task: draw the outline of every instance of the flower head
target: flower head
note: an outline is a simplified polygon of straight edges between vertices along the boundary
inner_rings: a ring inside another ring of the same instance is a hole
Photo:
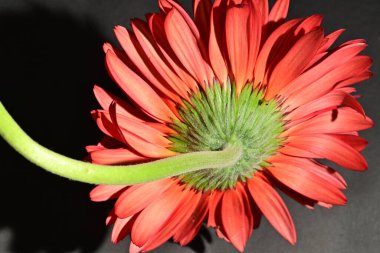
[[[105,43],[106,65],[111,76],[129,98],[132,104],[95,86],[95,95],[103,109],[91,112],[100,129],[107,135],[98,145],[86,147],[94,164],[135,164],[191,152],[221,150],[231,145],[240,148],[241,154],[235,163],[220,169],[211,168],[186,173],[173,177],[136,185],[99,185],[90,193],[93,201],[103,201],[117,198],[115,206],[107,219],[107,224],[113,224],[112,241],[117,242],[131,234],[130,252],[150,251],[171,238],[182,245],[190,243],[204,222],[215,228],[218,236],[232,243],[239,251],[243,251],[247,240],[263,214],[283,237],[293,245],[296,241],[296,233],[292,219],[276,188],[311,209],[315,204],[325,207],[346,204],[346,198],[342,192],[347,186],[341,175],[331,168],[320,163],[320,159],[327,159],[349,170],[363,171],[368,167],[360,152],[368,143],[357,132],[373,125],[358,102],[352,85],[370,77],[371,58],[358,54],[367,46],[363,40],[352,40],[334,48],[330,48],[344,30],[339,30],[325,36],[321,26],[322,17],[318,15],[286,21],[289,0],[278,0],[269,12],[267,0],[194,0],[194,19],[174,0],[159,0],[160,13],[149,14],[146,21],[135,19],[131,22],[132,31],[119,26],[114,29],[123,51]]]

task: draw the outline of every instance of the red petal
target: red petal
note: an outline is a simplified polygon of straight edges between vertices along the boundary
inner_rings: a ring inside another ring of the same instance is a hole
[[[96,111],[92,113],[97,123],[99,128],[105,133],[110,136],[115,138],[120,141],[130,145],[136,151],[144,156],[152,158],[160,158],[175,155],[175,152],[169,150],[163,146],[157,145],[151,142],[154,138],[148,141],[140,137],[129,131],[123,127],[119,127],[118,122],[113,119],[110,119],[111,115],[107,112]],[[150,134],[154,134],[154,132],[150,132]]]
[[[129,186],[123,185],[97,185],[90,193],[90,198],[92,201],[99,202],[104,201],[117,197],[121,190],[128,187]]]
[[[248,197],[248,189],[242,184],[244,183],[238,182],[236,186],[236,189],[241,196],[245,209],[245,216],[247,217],[248,221],[248,230],[246,231],[247,233],[247,237],[248,239],[251,235],[256,222],[254,219],[254,217],[253,210],[251,210],[251,206],[253,201]]]
[[[287,17],[289,6],[289,0],[277,0],[270,12],[269,15],[268,23],[271,22],[275,22],[275,23],[284,19]]]
[[[123,239],[125,238],[125,236],[129,234],[131,230],[133,223],[133,217],[129,217],[124,219],[117,218],[114,224],[112,231],[111,238],[112,242],[116,244],[117,243]]]
[[[340,36],[345,30],[346,29],[340,29],[331,33],[324,38],[328,40],[327,41],[318,51],[319,52],[323,52],[329,49],[333,44]]]
[[[119,127],[123,132],[127,131],[136,135],[146,141],[159,146],[166,147],[170,146],[171,142],[166,137],[165,138],[163,133],[147,124],[129,119],[121,115],[116,114],[117,123]],[[106,111],[100,111],[100,113],[103,113],[107,118],[110,117],[110,113]]]
[[[322,15],[315,14],[304,19],[300,24],[295,31],[295,35],[300,35],[306,34],[312,31],[313,30],[318,29],[321,24],[323,17]],[[322,42],[321,46],[323,44]]]
[[[297,148],[287,145],[284,146],[279,149],[279,152],[281,152],[281,153],[289,156],[300,157],[311,157],[315,156],[315,154],[310,152],[303,149]]]
[[[180,61],[175,54],[170,45],[167,38],[164,26],[166,16],[162,14],[154,13],[148,19],[150,29],[155,41],[157,44],[163,56],[173,69],[178,76],[183,80],[183,84],[189,88],[194,92],[197,92],[199,89],[198,85],[194,78],[187,72]],[[180,82],[178,85],[182,85]]]
[[[287,208],[282,199],[279,195],[265,178],[262,173],[258,172],[253,177],[247,184],[249,188],[251,194],[253,198],[262,212],[275,229],[287,240],[294,245],[296,241],[296,233],[293,221],[291,217]]]
[[[270,178],[270,173],[268,173],[267,178],[282,192],[300,204],[309,209],[312,210],[314,209],[314,205],[318,202],[314,200],[313,200],[290,188],[284,184],[274,178]]]
[[[160,121],[164,121],[171,122],[173,118],[177,118],[152,88],[135,73],[130,69],[112,52],[108,51],[106,55],[106,63],[111,75],[127,95],[149,115],[156,119]]]
[[[345,89],[354,89],[351,87],[347,87],[347,86],[361,82],[366,80],[372,77],[373,75],[373,73],[372,72],[368,70],[364,70],[363,72],[340,82],[336,85],[337,90],[338,88],[342,90]],[[352,93],[356,91],[354,90],[352,91],[347,91],[348,93]]]
[[[273,167],[268,167],[267,169],[274,177],[287,186],[292,189],[310,198],[327,203],[338,205],[342,205],[346,204],[347,200],[343,193],[336,187],[330,184],[330,183],[319,176],[309,171],[308,167],[302,168],[291,164],[272,162]]]
[[[95,85],[93,90],[96,98],[99,103],[104,110],[109,110],[110,107],[112,103],[115,103],[116,107],[116,111],[117,113],[133,119],[137,121],[143,121],[143,120],[135,115],[135,109],[130,106],[121,99],[114,95],[106,91],[100,87],[96,85]]]
[[[115,214],[120,218],[125,218],[133,215],[137,213],[142,210],[156,199],[160,197],[161,193],[165,191],[170,185],[170,179],[164,179],[148,183],[136,185],[132,186],[121,194],[115,204]]]
[[[322,76],[317,80],[308,86],[306,86],[302,89],[297,90],[297,92],[293,91],[293,93],[289,96],[283,106],[289,106],[293,108],[299,106],[315,99],[324,95],[334,89],[338,83],[347,79],[355,76],[367,70],[372,64],[372,59],[366,56],[356,56],[347,62],[337,67],[326,74]]]
[[[222,84],[227,81],[228,72],[225,59],[223,54],[226,51],[225,46],[224,30],[225,28],[224,18],[225,20],[226,5],[225,7],[226,2],[219,0],[215,0],[211,13],[210,29],[209,48],[208,46],[209,52],[209,56],[211,65],[217,77]]]
[[[171,65],[163,59],[166,57],[162,55],[160,50],[157,46],[152,36],[146,23],[140,20],[136,19],[132,21],[132,27],[137,39],[139,44],[149,60],[160,76],[164,79],[163,82],[172,90],[177,94],[181,96],[186,99],[188,99],[188,92],[189,90],[186,84],[179,78],[177,74],[173,72],[169,65]],[[182,103],[180,99],[177,103]]]
[[[217,218],[216,216],[218,215],[216,210],[219,203],[223,195],[220,191],[218,191],[216,190],[211,193],[208,205],[209,214],[208,212],[208,219],[207,226],[212,227],[217,227],[217,221],[216,223]]]
[[[108,216],[107,216],[105,224],[107,225],[114,224],[117,218],[117,217],[114,213],[114,209],[112,209],[108,214]]]
[[[287,115],[283,118],[286,120],[290,120],[292,121],[296,120],[325,109],[334,109],[338,106],[342,104],[344,100],[347,95],[345,92],[338,90],[334,90],[329,93],[323,96],[301,106],[292,111]]]
[[[210,20],[211,8],[212,4],[210,0],[192,0],[193,4],[194,20],[197,27],[200,32],[200,36],[204,44],[206,45],[208,44],[208,40],[210,25]]]
[[[130,243],[129,252],[130,253],[137,253],[141,252],[142,249],[136,245],[131,241]]]
[[[320,62],[311,68],[306,71],[293,81],[281,90],[280,93],[283,97],[288,97],[292,93],[298,92],[311,84],[321,78],[329,72],[335,70],[339,66],[344,64],[355,56],[363,50],[366,46],[366,44],[362,42],[355,43],[346,45],[342,45],[335,50],[326,57]]]
[[[299,167],[300,168],[307,168],[308,171],[313,173],[317,175],[327,181],[332,185],[340,189],[345,189],[347,188],[347,184],[342,176],[337,172],[331,168],[327,166],[318,163],[312,160],[301,158],[296,158],[294,157],[292,158],[284,156],[277,156],[276,158],[271,160],[272,162],[277,161],[281,163],[284,163]]]
[[[278,64],[274,69],[269,81],[268,88],[266,94],[266,98],[270,99],[277,95],[278,91],[284,87],[290,82],[300,75],[305,68],[314,56],[321,45],[323,38],[323,29],[316,29],[300,38],[296,43],[289,51],[286,55]],[[292,68],[288,69],[290,65]]]
[[[337,138],[332,135],[324,134],[312,134],[314,135],[293,136],[288,138],[289,143],[287,145],[306,150],[310,152],[315,154],[315,156],[310,158],[323,158],[328,159],[337,164],[350,170],[363,171],[367,169],[367,162],[359,152],[345,142]]]
[[[132,229],[131,238],[133,242],[137,245],[141,247],[143,246],[162,229],[165,225],[170,219],[177,209],[181,207],[180,205],[183,201],[183,197],[182,192],[179,186],[174,183],[168,190],[161,195],[161,197],[155,200],[142,211],[137,218]]]
[[[357,131],[367,129],[373,126],[373,123],[371,119],[367,117],[363,117],[363,115],[355,111],[350,108],[344,107],[346,108],[339,108],[335,110],[329,111],[324,112],[316,116],[301,123],[290,128],[284,132],[281,136],[288,136],[309,134],[316,133],[344,133],[353,131]]]
[[[156,59],[157,55],[153,54],[147,54],[152,56],[148,58],[142,49],[147,49],[141,41],[137,42],[136,36],[131,33],[123,27],[117,26],[115,29],[115,33],[121,45],[131,60],[145,77],[160,91],[164,94],[169,98],[172,99],[178,103],[182,100],[176,95],[178,94],[177,89],[173,91],[173,87],[170,86],[171,83],[166,83],[163,79],[162,74],[162,70],[154,67],[158,65],[156,63]]]
[[[200,195],[194,194],[194,191],[188,189],[184,191],[183,190],[182,195],[186,195],[186,196],[180,206],[165,225],[159,232],[156,236],[152,237],[147,244],[143,246],[143,251],[149,251],[159,246],[165,242],[177,232],[179,231],[185,222],[192,214],[195,209],[200,198]],[[194,224],[189,225],[192,227]]]
[[[188,14],[176,0],[159,0],[159,4],[162,10],[165,14],[168,14],[171,10],[175,9],[182,17],[186,23],[188,27],[189,27],[191,32],[200,43],[200,34],[197,27],[196,26],[192,19]]]
[[[165,22],[165,30],[167,35],[168,41],[177,56],[192,76],[197,79],[200,85],[204,87],[205,83],[213,84],[213,73],[210,67],[207,63],[203,58],[196,39],[183,17],[176,9],[172,9],[167,15]]]
[[[249,2],[250,12],[250,14],[248,22],[248,40],[249,38],[248,45],[248,58],[246,75],[248,80],[251,81],[253,80],[253,74],[254,68],[256,64],[257,58],[261,44],[261,38],[263,22],[261,19],[261,15],[260,11],[257,6],[253,3]]]
[[[226,190],[223,196],[221,208],[221,216],[224,229],[227,237],[236,248],[241,252],[243,252],[250,232],[249,221],[245,213],[245,209],[244,202],[240,193],[235,190]]]
[[[231,70],[234,77],[236,83],[237,91],[240,91],[243,86],[248,80],[247,72],[249,52],[249,37],[247,32],[249,27],[250,10],[248,5],[237,5],[228,8],[227,10],[225,23],[226,35],[226,42]]]
[[[273,56],[278,54],[279,49],[279,45],[287,44],[289,43],[285,43],[286,39],[290,36],[294,37],[294,32],[296,25],[298,25],[300,21],[299,19],[297,20],[294,19],[287,22],[282,25],[271,34],[262,47],[258,56],[257,61],[254,72],[254,77],[255,87],[264,82],[264,78],[269,66],[272,65],[272,60]]]
[[[208,194],[201,193],[197,193],[201,195],[202,195],[193,213],[176,233],[173,238],[174,241],[179,242],[181,246],[184,245],[188,244],[197,234],[200,229],[207,214],[208,208],[208,201],[209,197]]]
[[[263,43],[267,38],[267,27],[269,12],[269,6],[268,1],[262,0],[252,0],[253,4],[258,7],[259,12],[261,15],[262,29],[262,31],[261,46]]]
[[[150,159],[149,158],[139,155],[132,151],[125,148],[119,148],[117,149],[102,149],[91,152],[90,155],[93,162],[94,163],[98,164],[119,165],[124,165],[129,163],[133,163],[146,161]]]
[[[342,134],[334,134],[336,135],[331,135],[343,141],[354,148],[355,149],[360,152],[361,151],[365,148],[368,144],[367,140],[359,136],[354,135]]]

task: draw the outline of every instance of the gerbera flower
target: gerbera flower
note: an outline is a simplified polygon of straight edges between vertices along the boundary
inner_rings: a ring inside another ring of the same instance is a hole
[[[194,19],[175,0],[159,0],[160,13],[148,14],[145,21],[138,19],[131,20],[132,31],[118,25],[114,32],[124,52],[108,44],[104,45],[107,68],[111,76],[129,98],[131,104],[95,85],[94,91],[102,109],[91,112],[99,127],[107,136],[96,146],[87,147],[92,162],[99,164],[136,164],[197,151],[216,151],[231,146],[240,148],[239,159],[225,168],[211,168],[189,172],[169,178],[131,186],[123,185],[99,185],[90,194],[93,201],[117,200],[114,208],[107,219],[107,224],[113,224],[112,241],[117,243],[130,233],[131,239],[130,252],[149,251],[172,239],[182,245],[189,243],[195,236],[204,222],[215,229],[218,236],[233,244],[239,251],[243,251],[247,240],[263,215],[283,237],[293,245],[296,241],[296,231],[288,210],[277,191],[282,191],[308,208],[318,205],[329,208],[333,205],[344,205],[347,200],[342,192],[347,186],[341,175],[330,167],[323,165],[319,159],[327,159],[349,170],[366,171],[367,164],[360,152],[368,143],[357,133],[374,125],[357,101],[353,85],[370,77],[371,58],[358,54],[367,46],[364,40],[352,40],[334,48],[330,48],[344,30],[325,35],[321,26],[322,16],[318,15],[286,21],[289,0],[278,0],[269,12],[267,0],[214,0],[193,0]]]

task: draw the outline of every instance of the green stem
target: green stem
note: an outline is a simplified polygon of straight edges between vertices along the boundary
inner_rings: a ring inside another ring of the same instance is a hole
[[[227,146],[223,151],[207,151],[187,153],[151,162],[133,165],[118,166],[102,165],[98,165],[80,161],[69,158],[52,151],[42,146],[30,138],[18,125],[0,102],[0,135],[18,152],[31,162],[52,173],[74,180],[87,183],[98,184],[122,184],[129,185],[147,182],[178,175],[189,172],[205,169],[219,169],[234,165],[241,157],[242,151],[240,147],[232,146]]]

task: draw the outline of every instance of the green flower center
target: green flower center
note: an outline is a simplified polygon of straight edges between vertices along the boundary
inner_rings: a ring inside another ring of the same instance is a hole
[[[227,145],[238,145],[242,148],[243,153],[239,161],[233,166],[220,169],[206,169],[181,175],[182,182],[200,191],[217,190],[223,190],[235,187],[238,181],[245,182],[247,178],[251,178],[255,172],[268,165],[265,160],[276,153],[283,140],[278,137],[284,128],[280,109],[276,100],[264,101],[262,91],[253,89],[251,83],[245,86],[239,96],[236,95],[235,85],[229,82],[223,87],[218,83],[197,94],[193,94],[190,98],[191,102],[184,101],[184,106],[179,107],[179,114],[183,117],[181,121],[176,121],[170,126],[178,132],[169,138],[173,143],[172,150],[181,153],[200,151],[212,151],[221,150]]]

